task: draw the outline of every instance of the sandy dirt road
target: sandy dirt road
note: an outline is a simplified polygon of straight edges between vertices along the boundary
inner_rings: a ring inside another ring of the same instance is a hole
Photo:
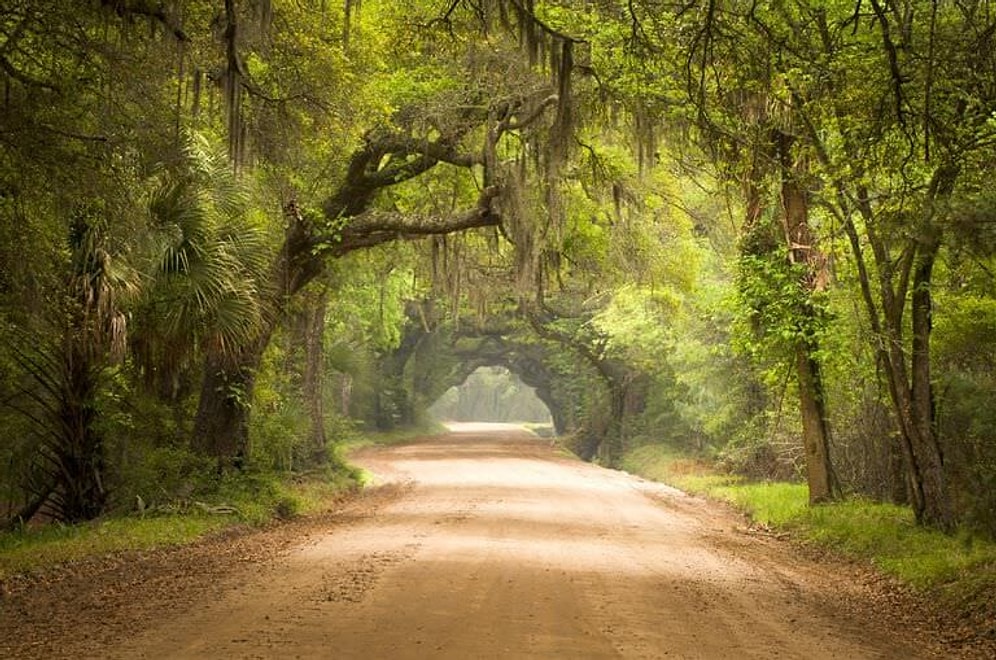
[[[5,650],[16,657],[206,658],[917,658],[944,654],[900,635],[863,603],[865,588],[823,563],[797,558],[791,545],[746,531],[742,520],[723,508],[623,473],[599,468],[564,456],[545,441],[518,430],[468,427],[459,432],[403,446],[365,450],[355,460],[374,474],[380,486],[366,503],[333,519],[279,533],[279,542],[254,539],[219,562],[214,551],[183,558],[176,573],[120,567],[120,573],[138,572],[124,583],[115,573],[77,585],[74,604],[54,596],[42,615],[38,601],[22,603]],[[259,547],[280,547],[260,558]]]

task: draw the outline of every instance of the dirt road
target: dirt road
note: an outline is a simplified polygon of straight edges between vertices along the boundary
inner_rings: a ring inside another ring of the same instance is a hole
[[[865,586],[824,564],[797,558],[791,545],[745,530],[743,521],[725,509],[619,472],[605,470],[565,457],[546,442],[521,431],[465,428],[461,432],[400,447],[366,450],[356,460],[375,475],[380,487],[335,517],[204,549],[186,551],[166,561],[130,562],[61,588],[72,592],[41,604],[26,593],[6,600],[11,636],[0,649],[18,657],[195,658],[911,658],[944,653],[896,635]]]

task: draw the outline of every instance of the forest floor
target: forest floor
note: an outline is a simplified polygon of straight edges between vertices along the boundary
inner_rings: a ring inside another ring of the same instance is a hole
[[[782,658],[919,658],[996,657],[991,638],[952,635],[958,621],[861,567],[811,555],[800,546],[754,529],[728,508],[632,476],[576,461],[525,431],[491,425],[395,446],[363,449],[353,460],[374,474],[378,484],[327,513],[260,530],[234,531],[185,548],[107,557],[7,583],[0,597],[0,657],[29,658]]]

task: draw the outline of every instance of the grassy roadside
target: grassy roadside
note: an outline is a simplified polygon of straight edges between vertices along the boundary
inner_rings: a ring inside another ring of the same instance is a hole
[[[53,524],[34,526],[0,534],[0,583],[14,575],[43,571],[54,566],[119,552],[150,550],[193,543],[209,535],[237,527],[258,527],[277,521],[321,512],[339,497],[363,483],[362,475],[357,471],[346,472],[316,471],[315,473],[290,475],[248,473],[224,479],[203,497],[176,500],[170,503],[108,516],[91,522],[74,525]]]
[[[399,444],[421,435],[428,435],[445,430],[440,426],[395,432],[352,434],[337,449],[338,463],[346,467],[318,470],[304,474],[242,473],[209,485],[204,493],[176,499],[165,504],[106,516],[96,521],[75,525],[58,524],[31,526],[11,532],[0,532],[0,583],[16,574],[39,572],[63,564],[120,552],[150,550],[193,543],[208,536],[236,527],[258,527],[280,520],[322,512],[344,494],[364,484],[368,476],[340,459],[365,446]]]
[[[420,426],[389,431],[363,432],[349,438],[339,445],[340,455],[348,457],[350,453],[366,447],[375,446],[389,446],[403,444],[416,438],[448,432],[443,424],[429,422]]]
[[[757,522],[788,533],[794,537],[851,558],[869,562],[881,572],[892,576],[922,592],[938,597],[951,606],[974,611],[996,611],[996,543],[965,532],[950,536],[916,526],[911,511],[907,508],[857,499],[814,507],[808,506],[808,492],[804,484],[776,483],[747,483],[735,477],[718,473],[702,462],[683,457],[660,445],[647,445],[628,452],[622,461],[623,469],[646,478],[670,484],[685,491],[731,502]]]
[[[197,493],[151,506],[138,502],[131,511],[110,515],[95,521],[76,525],[34,525],[11,532],[0,532],[0,583],[17,574],[39,572],[63,564],[120,552],[150,550],[193,543],[209,535],[237,527],[262,526],[272,522],[321,512],[346,493],[364,484],[368,476],[342,458],[365,446],[399,444],[421,435],[429,435],[446,430],[440,424],[390,433],[351,433],[336,449],[335,466],[306,473],[265,473],[247,472],[204,483],[203,475],[190,478],[196,483],[186,485]]]

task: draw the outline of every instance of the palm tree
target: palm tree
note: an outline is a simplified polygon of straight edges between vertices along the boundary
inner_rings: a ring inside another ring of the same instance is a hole
[[[153,245],[148,249],[150,281],[140,309],[141,331],[134,337],[133,348],[148,382],[165,398],[176,401],[194,358],[207,350],[225,355],[254,337],[263,315],[259,288],[269,257],[263,229],[251,211],[251,192],[246,182],[234,174],[225,154],[198,133],[187,134],[178,165],[164,170],[149,202]]]
[[[27,485],[34,496],[11,522],[27,519],[44,506],[57,519],[72,523],[94,518],[102,513],[107,501],[104,439],[97,424],[97,398],[105,371],[124,356],[127,325],[123,302],[137,291],[138,277],[108,245],[105,217],[98,204],[82,204],[73,211],[67,238],[68,270],[57,299],[45,321],[48,327],[11,329],[8,349],[25,377],[17,393],[6,402],[27,416],[39,440],[34,472]]]

